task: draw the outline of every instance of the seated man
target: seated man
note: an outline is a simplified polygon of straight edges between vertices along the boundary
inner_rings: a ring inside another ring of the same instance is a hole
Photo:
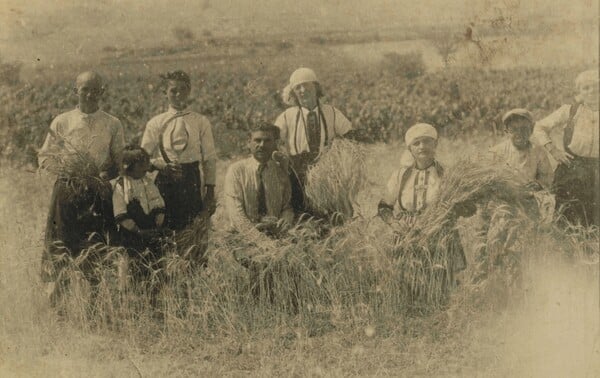
[[[291,223],[294,215],[291,205],[291,187],[286,165],[272,159],[275,155],[276,159],[280,154],[276,152],[279,135],[279,127],[266,123],[260,123],[254,127],[250,134],[249,146],[252,156],[230,165],[226,174],[224,188],[224,201],[226,210],[232,229],[244,235],[252,242],[269,242],[267,235],[276,231],[278,225]]]
[[[549,189],[552,183],[553,171],[548,157],[543,148],[532,145],[530,140],[533,130],[534,122],[532,114],[527,109],[513,109],[505,114],[502,118],[503,126],[507,136],[506,140],[491,148],[490,151],[496,161],[504,163],[516,172],[516,174],[528,182],[528,187],[533,191],[545,189]]]
[[[513,109],[506,113],[502,118],[504,129],[506,133],[506,140],[491,148],[490,152],[494,161],[507,166],[519,177],[527,183],[527,188],[535,198],[541,220],[545,222],[552,220],[554,205],[554,199],[548,192],[552,183],[553,171],[548,156],[541,146],[533,146],[530,140],[534,125],[533,115],[527,109]]]

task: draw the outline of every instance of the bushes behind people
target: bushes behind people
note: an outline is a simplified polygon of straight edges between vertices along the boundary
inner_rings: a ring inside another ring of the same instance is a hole
[[[533,110],[537,117],[548,113],[562,104],[572,102],[571,82],[577,70],[516,68],[502,71],[467,69],[457,69],[428,73],[416,77],[408,78],[388,70],[334,70],[322,68],[323,85],[328,101],[345,113],[356,128],[365,129],[372,140],[389,141],[401,138],[406,128],[417,122],[425,122],[435,125],[445,137],[468,137],[474,134],[488,134],[499,130],[499,115],[512,108],[523,107]],[[273,75],[265,76],[265,68],[246,68],[235,75],[224,70],[207,72],[191,71],[191,76],[195,78],[192,108],[208,116],[214,128],[215,140],[221,157],[238,155],[245,145],[249,128],[258,119],[273,119],[284,107],[277,92],[286,82],[285,67],[271,67]],[[28,84],[3,89],[0,95],[0,157],[20,163],[35,163],[36,152],[42,143],[52,119],[58,114],[74,107],[76,102],[69,84],[50,83]],[[140,139],[144,126],[151,116],[162,111],[164,99],[156,76],[130,76],[108,79],[108,85],[102,107],[119,118],[124,125],[127,140],[134,142]]]

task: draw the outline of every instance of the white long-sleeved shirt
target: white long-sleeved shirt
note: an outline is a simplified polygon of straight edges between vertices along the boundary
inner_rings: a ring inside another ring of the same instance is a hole
[[[599,114],[598,110],[594,111],[583,103],[578,109],[574,117],[574,128],[572,140],[568,147],[575,154],[582,157],[593,157],[598,158],[600,150],[600,137]],[[567,125],[569,119],[570,111],[572,105],[563,105],[557,110],[535,124],[533,136],[536,141],[541,145],[545,145],[551,141],[551,133],[553,129],[558,128],[564,129]]]
[[[78,108],[58,115],[52,122],[47,136],[43,145],[39,151],[38,158],[39,166],[43,168],[52,168],[60,162],[56,159],[57,155],[67,155],[77,153],[87,153],[94,161],[98,168],[103,169],[118,162],[118,158],[125,144],[123,128],[120,121],[115,117],[101,110],[89,114],[81,112]]]
[[[503,163],[515,171],[517,175],[528,182],[535,181],[539,182],[544,188],[548,189],[551,187],[553,176],[553,170],[547,154],[542,147],[533,145],[529,148],[524,150],[517,149],[510,140],[506,140],[490,148],[490,152],[494,161]]]
[[[141,147],[148,152],[154,165],[160,168],[165,166],[166,162],[161,153],[159,147],[161,137],[166,155],[173,162],[184,163],[201,162],[204,176],[205,185],[215,185],[216,179],[216,153],[210,121],[204,116],[198,113],[187,110],[178,111],[170,107],[168,111],[152,118],[147,124],[142,138]]]
[[[293,156],[305,152],[318,152],[316,151],[310,151],[309,147],[305,121],[310,110],[303,107],[295,106],[287,109],[276,118],[275,125],[280,128],[280,137],[284,144],[284,148],[288,154]],[[318,113],[317,117],[321,130],[320,152],[322,151],[326,143],[330,145],[335,137],[342,136],[352,129],[352,124],[338,109],[330,105],[321,105],[321,112],[318,112],[318,107],[312,110]]]
[[[224,186],[224,203],[229,219],[231,228],[243,233],[247,233],[253,239],[264,237],[253,225],[260,222],[258,193],[259,183],[258,171],[259,163],[253,156],[234,163],[229,166],[226,174]],[[291,205],[291,186],[287,172],[274,161],[270,159],[262,173],[265,193],[267,216],[276,217],[290,222],[293,218],[293,211]]]

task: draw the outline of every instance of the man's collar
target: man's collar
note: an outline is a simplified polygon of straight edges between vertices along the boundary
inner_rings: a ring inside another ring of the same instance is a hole
[[[512,141],[512,140],[509,139],[508,142],[509,147],[515,151],[526,152],[532,149],[533,145],[532,144],[529,140],[525,148],[521,149],[516,147]]]
[[[180,113],[190,112],[189,111],[187,107],[183,109],[179,110],[176,109],[170,105],[167,111],[167,113],[174,115]]]
[[[252,162],[252,166],[257,168],[261,163],[252,155],[250,158],[251,162]],[[270,166],[274,160],[270,159],[265,163],[267,165],[265,166]]]
[[[76,109],[77,114],[83,118],[92,117],[93,117],[99,114],[100,113],[100,109],[98,108],[95,112],[91,113],[85,113],[78,107],[80,106],[76,106],[75,111]]]

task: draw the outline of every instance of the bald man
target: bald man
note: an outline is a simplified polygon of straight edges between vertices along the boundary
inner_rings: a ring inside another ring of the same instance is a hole
[[[78,105],[75,109],[59,115],[52,121],[48,134],[38,156],[39,167],[59,174],[61,164],[71,156],[81,153],[87,153],[100,172],[99,178],[109,185],[108,180],[115,175],[118,158],[124,146],[124,135],[123,128],[119,120],[99,109],[99,102],[104,90],[103,80],[100,75],[94,72],[83,72],[75,80],[74,92],[78,99]],[[59,267],[54,262],[56,258],[66,252],[73,257],[78,256],[83,248],[102,240],[102,236],[112,227],[112,208],[109,198],[91,189],[75,192],[64,177],[58,175],[53,190],[47,223],[42,268],[42,279],[46,282],[52,282],[56,279]]]

